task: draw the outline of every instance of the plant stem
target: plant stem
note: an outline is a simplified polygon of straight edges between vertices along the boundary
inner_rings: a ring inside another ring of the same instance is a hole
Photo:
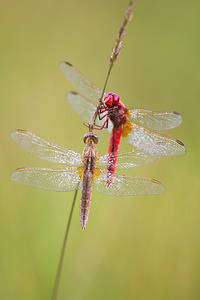
[[[110,63],[106,78],[102,92],[101,96],[99,100],[99,104],[93,117],[92,121],[92,125],[94,128],[96,120],[100,108],[105,91],[110,74],[114,64],[118,58],[118,57],[120,53],[122,40],[124,36],[125,32],[125,29],[129,22],[133,14],[132,13],[132,7],[135,1],[136,0],[132,0],[129,5],[128,9],[125,13],[123,23],[120,29],[116,39],[116,44],[113,52],[112,53],[110,60]]]
[[[68,221],[64,238],[62,249],[58,266],[56,277],[53,290],[52,296],[52,300],[56,300],[57,296],[58,288],[60,279],[61,271],[63,263],[64,255],[68,239],[69,232],[72,216],[75,203],[77,195],[79,183],[77,184],[77,188],[76,188],[73,200],[69,217]]]
[[[101,96],[99,100],[99,104],[95,113],[92,120],[92,128],[94,127],[96,120],[105,91],[110,74],[114,64],[117,60],[119,56],[121,48],[122,40],[124,36],[125,32],[125,29],[131,18],[132,14],[132,7],[135,1],[136,0],[132,0],[129,5],[128,9],[125,14],[122,26],[121,26],[118,34],[116,40],[116,44],[111,56],[110,61],[109,67],[104,85]],[[58,288],[60,280],[61,271],[63,263],[65,251],[68,239],[69,231],[72,217],[75,203],[80,182],[77,185],[74,196],[69,217],[67,225],[65,234],[61,253],[59,262],[55,281],[52,296],[52,300],[56,300],[57,296]]]

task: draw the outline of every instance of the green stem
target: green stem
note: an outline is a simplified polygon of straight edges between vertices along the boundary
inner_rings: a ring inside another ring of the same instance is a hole
[[[69,217],[68,221],[64,238],[62,249],[58,266],[56,277],[53,290],[52,296],[52,300],[56,300],[57,296],[58,288],[60,279],[61,271],[63,263],[64,255],[68,239],[69,231],[72,217],[73,213],[73,211],[76,199],[78,190],[79,182],[75,191],[74,197],[73,200]]]
[[[94,128],[96,120],[100,108],[105,91],[109,77],[115,61],[116,57],[118,53],[118,49],[119,45],[122,40],[122,35],[129,21],[130,20],[132,7],[135,1],[136,0],[132,0],[129,5],[127,12],[125,14],[122,26],[120,28],[118,36],[116,42],[115,48],[111,58],[109,67],[104,85],[101,96],[99,100],[99,104],[93,117],[92,121],[92,125]]]
[[[95,126],[96,119],[100,108],[105,91],[109,77],[114,63],[117,51],[120,41],[120,38],[116,44],[115,48],[114,53],[110,62],[110,64],[107,74],[106,78],[102,92],[101,96],[99,100],[99,104],[95,113],[93,117],[93,126]]]
[[[111,58],[109,67],[103,89],[99,102],[99,104],[95,113],[93,117],[93,127],[95,124],[96,120],[105,91],[109,77],[115,61],[118,54],[118,50],[119,44],[123,38],[122,35],[130,19],[131,11],[133,5],[135,1],[136,0],[132,0],[129,5],[129,7],[126,13],[125,14],[124,20],[122,25],[120,28],[118,36],[116,42],[115,48]],[[67,225],[65,234],[61,253],[59,262],[55,281],[52,296],[52,300],[56,300],[57,296],[58,288],[59,285],[62,266],[63,265],[64,255],[68,239],[69,231],[72,217],[75,203],[80,182],[77,185],[74,196],[69,217]]]

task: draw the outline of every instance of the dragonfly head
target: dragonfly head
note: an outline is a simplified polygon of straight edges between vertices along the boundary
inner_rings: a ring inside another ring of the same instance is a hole
[[[84,143],[87,144],[90,140],[94,140],[93,141],[96,145],[99,141],[99,139],[97,135],[93,132],[88,132],[90,133],[85,134],[83,138]]]
[[[108,92],[104,98],[104,101],[107,107],[112,107],[118,105],[119,101],[119,96],[117,94],[110,92],[109,94]]]

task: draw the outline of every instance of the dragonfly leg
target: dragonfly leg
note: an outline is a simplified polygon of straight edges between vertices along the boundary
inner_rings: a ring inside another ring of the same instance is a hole
[[[101,114],[106,111],[108,111],[108,109],[104,106],[102,107],[100,107],[99,112]]]
[[[103,103],[101,103],[99,110],[99,112],[100,114],[106,111],[108,111],[108,110],[107,106]]]
[[[107,116],[108,112],[108,110],[105,106],[106,105],[102,104],[103,106],[103,108],[101,105],[99,110],[98,113],[99,120],[101,120]],[[105,114],[102,116],[101,116],[104,112]],[[107,113],[105,113],[106,111]]]
[[[104,119],[107,115],[107,113],[102,116],[99,114],[98,113],[99,120],[100,120]]]
[[[102,126],[98,125],[96,125],[92,128],[94,129],[97,130],[102,130],[104,128],[108,128],[108,124],[109,118],[107,118],[105,122],[104,122]]]
[[[104,123],[101,127],[101,129],[106,128],[108,128],[108,124],[109,118],[107,117],[105,122]]]

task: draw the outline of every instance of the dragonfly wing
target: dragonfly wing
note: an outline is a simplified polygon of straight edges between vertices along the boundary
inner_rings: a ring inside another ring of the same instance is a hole
[[[77,172],[77,168],[70,168],[59,168],[55,169],[37,168],[20,168],[14,171],[11,175],[11,179],[16,182],[22,184],[26,185],[40,188],[52,191],[70,191],[81,188],[80,182],[81,180]]]
[[[148,128],[151,130],[157,130],[155,131],[171,129],[178,126],[182,123],[182,119],[180,114],[178,112],[172,111],[154,111],[142,109],[131,109],[133,110],[128,110],[129,114],[129,118],[132,122],[137,124]]]
[[[81,116],[84,120],[88,122],[88,121],[91,122],[93,116],[96,110],[96,106],[89,100],[87,99],[75,92],[71,92],[66,95],[66,99],[67,101],[76,113]]]
[[[120,169],[126,169],[141,166],[151,162],[158,159],[163,156],[152,155],[151,153],[155,153],[155,148],[157,147],[159,148],[163,146],[153,145],[148,145],[145,147],[134,150],[122,151],[118,152],[117,156],[116,167]],[[109,153],[105,155],[101,156],[98,157],[98,166],[101,168],[106,168],[107,162],[109,157]],[[157,150],[158,154],[160,149]]]
[[[86,98],[75,92],[71,92],[66,95],[66,99],[67,101],[76,113],[82,117],[86,122],[91,121],[96,110],[96,105]],[[113,125],[109,120],[108,124],[108,128],[103,129],[105,133],[106,132],[111,133]],[[102,126],[105,121],[105,119],[101,120],[97,117],[96,121],[96,125],[101,126]]]
[[[184,144],[180,141],[178,140],[161,134],[144,128],[132,123],[132,128],[130,132],[126,138],[125,138],[133,147],[137,148],[144,147],[148,145],[149,147],[149,152],[151,155],[162,156],[181,156],[185,154],[186,150]]]
[[[48,161],[55,163],[65,164],[73,166],[77,166],[82,164],[82,156],[78,153],[74,151],[58,145],[51,143],[50,143],[39,137],[25,130],[19,130],[21,129],[14,131],[11,135],[12,139],[21,147],[35,156]]]
[[[107,174],[106,172],[101,170],[101,174],[94,180],[93,184],[93,188],[97,191],[101,193],[113,196],[125,196],[144,195],[159,194],[164,192],[164,187],[159,181],[152,179],[140,177],[127,176],[115,173],[109,186],[108,188],[107,183]]]
[[[102,93],[102,91],[86,78],[81,72],[77,70],[74,66],[67,62],[61,62],[60,64],[60,68],[64,75],[71,84],[84,96],[93,101],[94,101],[97,105]]]

